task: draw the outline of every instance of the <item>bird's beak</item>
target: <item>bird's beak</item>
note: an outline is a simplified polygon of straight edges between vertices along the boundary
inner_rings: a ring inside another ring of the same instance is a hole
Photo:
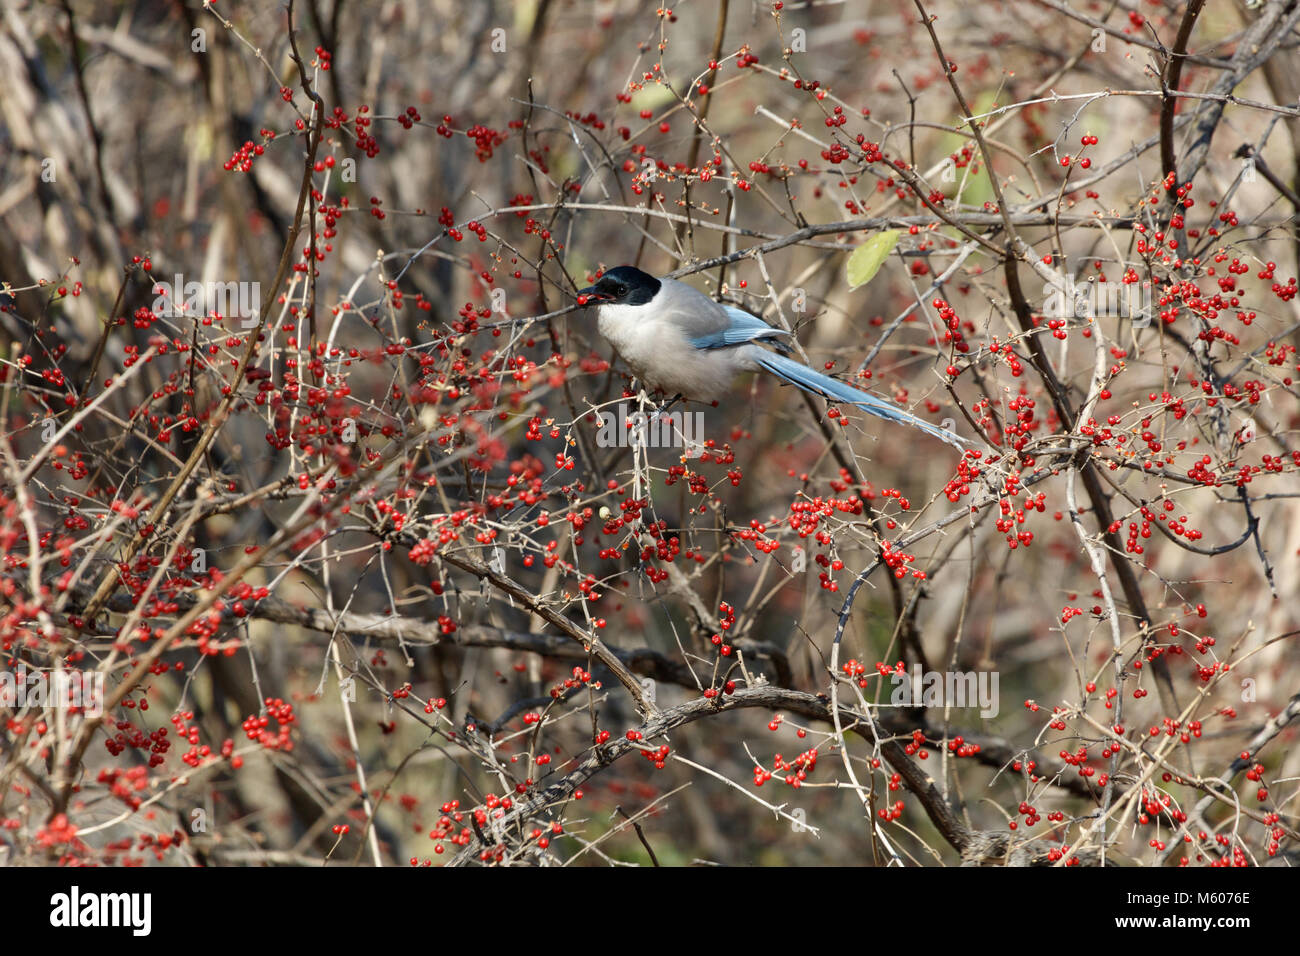
[[[584,307],[601,298],[595,286],[591,286],[581,290],[577,294],[577,305]]]

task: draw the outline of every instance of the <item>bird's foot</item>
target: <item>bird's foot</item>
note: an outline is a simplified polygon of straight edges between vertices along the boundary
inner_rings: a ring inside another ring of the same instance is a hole
[[[657,407],[650,419],[650,425],[657,424],[660,418],[679,402],[683,400],[683,395],[678,392],[672,399]]]

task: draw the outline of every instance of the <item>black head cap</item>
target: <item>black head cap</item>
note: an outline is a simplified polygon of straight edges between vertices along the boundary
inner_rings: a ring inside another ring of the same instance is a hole
[[[661,286],[660,280],[632,266],[620,266],[605,272],[595,285],[580,291],[578,295],[587,297],[587,304],[610,304],[643,305],[651,301],[659,291]]]

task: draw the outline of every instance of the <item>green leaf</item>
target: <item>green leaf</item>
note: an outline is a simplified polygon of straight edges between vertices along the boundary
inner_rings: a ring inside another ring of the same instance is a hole
[[[851,290],[870,282],[886,259],[896,246],[901,232],[897,230],[887,230],[877,234],[854,251],[850,256],[847,263],[847,277]]]

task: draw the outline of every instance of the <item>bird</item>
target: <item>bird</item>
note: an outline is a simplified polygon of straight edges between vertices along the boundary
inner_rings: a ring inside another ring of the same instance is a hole
[[[719,399],[739,372],[764,370],[797,387],[836,402],[853,405],[875,416],[915,428],[964,451],[967,442],[949,430],[924,421],[891,403],[810,368],[788,357],[790,331],[774,328],[759,317],[740,308],[715,301],[689,285],[670,278],[657,278],[633,266],[624,265],[605,271],[594,285],[577,292],[577,304],[581,307],[597,306],[597,329],[645,387],[678,398],[709,402]]]

